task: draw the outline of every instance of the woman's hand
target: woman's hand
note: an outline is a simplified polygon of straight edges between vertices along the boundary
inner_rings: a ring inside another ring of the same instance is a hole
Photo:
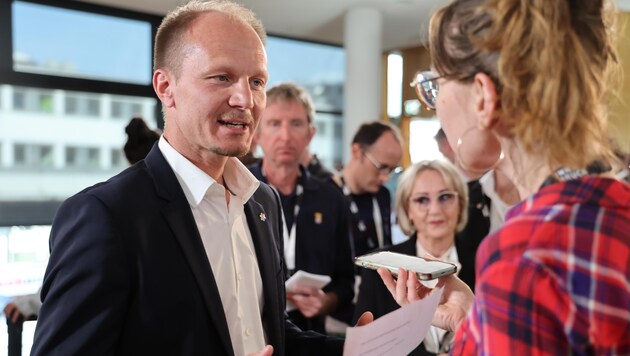
[[[437,308],[432,320],[432,325],[442,328],[449,331],[455,331],[459,326],[472,306],[474,295],[468,286],[457,277],[453,275],[440,278],[436,288],[430,289],[421,284],[414,273],[408,273],[405,269],[400,269],[396,280],[387,269],[379,268],[378,272],[386,286],[398,304],[402,306],[424,298],[439,288],[444,288],[440,303]]]

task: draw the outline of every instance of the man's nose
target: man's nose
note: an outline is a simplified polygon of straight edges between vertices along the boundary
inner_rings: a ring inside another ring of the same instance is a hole
[[[249,82],[245,80],[241,80],[233,85],[233,89],[234,89],[230,97],[229,102],[230,106],[241,109],[249,109],[253,108],[254,103],[252,91],[250,87]]]

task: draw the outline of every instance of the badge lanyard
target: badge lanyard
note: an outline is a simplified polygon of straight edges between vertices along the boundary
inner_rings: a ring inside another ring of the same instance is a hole
[[[350,189],[346,185],[341,177],[342,189],[345,196],[349,199],[350,203],[350,210],[353,216],[353,220],[357,221],[357,227],[360,232],[365,232],[367,229],[366,224],[360,216],[358,207],[356,203],[352,197]],[[384,242],[382,223],[382,219],[379,205],[375,196],[372,197],[373,211],[373,218],[375,226],[376,233],[378,246],[372,246],[372,248],[381,247],[383,246]]]
[[[303,192],[303,188],[301,184],[297,184],[296,189],[296,199],[294,207],[294,212],[292,225],[290,229],[286,229],[290,231],[289,235],[284,234],[284,247],[285,261],[287,265],[287,269],[292,272],[295,268],[295,256],[296,236],[296,232],[297,218],[299,213]],[[286,227],[286,221],[285,224]]]

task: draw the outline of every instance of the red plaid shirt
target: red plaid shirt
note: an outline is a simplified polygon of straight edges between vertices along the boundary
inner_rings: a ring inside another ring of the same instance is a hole
[[[549,185],[508,212],[504,227],[484,240],[477,253],[477,280],[474,306],[457,333],[452,354],[477,355],[592,355],[630,355],[630,185],[607,178],[588,177]]]

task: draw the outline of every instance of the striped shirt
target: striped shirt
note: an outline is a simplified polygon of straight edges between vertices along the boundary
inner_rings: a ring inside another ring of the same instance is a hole
[[[476,295],[472,310],[458,331],[454,342],[453,355],[504,355],[511,354],[534,355],[609,355],[630,354],[630,185],[612,179],[597,177],[587,177],[549,185],[508,212],[504,227],[486,238],[478,250],[476,265],[477,277]]]

